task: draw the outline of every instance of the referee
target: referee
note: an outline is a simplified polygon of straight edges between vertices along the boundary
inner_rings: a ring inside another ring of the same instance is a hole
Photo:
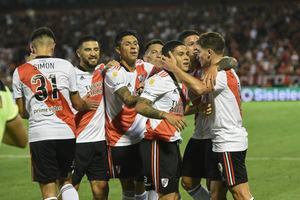
[[[18,113],[18,108],[16,104],[14,103],[11,92],[9,90],[0,79],[0,141],[3,141],[2,142],[6,144],[11,145],[18,147],[25,148],[28,142],[28,139],[27,132],[24,125],[22,120]]]

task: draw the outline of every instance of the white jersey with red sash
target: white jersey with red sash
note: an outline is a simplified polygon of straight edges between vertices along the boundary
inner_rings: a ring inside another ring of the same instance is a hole
[[[37,58],[18,67],[15,71],[13,77],[13,88],[14,98],[18,98],[25,97],[25,105],[26,109],[29,114],[29,142],[41,141],[43,140],[66,139],[70,139],[75,137],[74,133],[76,128],[75,124],[74,115],[71,109],[70,92],[74,92],[77,91],[76,78],[74,67],[71,63],[63,59],[46,57],[47,58]]]
[[[153,102],[153,106],[155,109],[183,116],[184,114],[184,104],[186,103],[187,93],[187,88],[182,84],[178,82],[178,87],[175,83],[175,80],[165,71],[163,70],[158,73],[150,78],[146,81],[144,90],[141,97],[145,98]],[[157,119],[148,119],[146,125],[147,129],[145,133],[145,139],[154,140],[154,139],[161,140],[168,142],[173,142],[182,139],[179,131],[176,130],[175,127],[170,124],[164,118],[163,120]]]
[[[243,151],[248,148],[248,143],[247,132],[242,123],[241,101],[240,94],[240,83],[239,79],[237,75],[233,69],[230,70],[218,72],[216,82],[214,93],[215,113],[212,126],[213,142],[213,151],[218,152],[226,152]]]
[[[78,89],[81,97],[83,97],[87,95],[89,99],[96,101],[99,103],[98,109],[94,111],[94,110],[82,112],[78,112],[76,115],[75,120],[77,128],[76,131],[76,142],[79,143],[96,142],[105,140],[105,115],[103,93],[103,70],[105,66],[104,64],[99,64],[101,65],[97,66],[93,72],[84,71],[78,68],[75,68],[75,72],[76,72]]]
[[[148,77],[153,68],[152,64],[145,62],[139,59],[136,63],[136,70],[132,72],[127,71],[125,67],[115,67],[108,70],[105,77],[105,89],[106,111],[106,131],[108,144],[111,146],[126,146],[134,144],[140,141],[143,137],[145,129],[145,125],[147,118],[141,115],[136,112],[134,107],[132,108],[127,107],[118,96],[119,95],[114,94],[117,90],[123,87],[127,87],[131,94],[132,95],[138,95],[138,91],[140,91],[144,86],[144,82]]]

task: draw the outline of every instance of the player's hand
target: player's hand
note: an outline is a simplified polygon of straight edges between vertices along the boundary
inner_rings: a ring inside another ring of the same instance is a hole
[[[181,116],[169,113],[165,113],[164,116],[164,117],[169,123],[175,127],[177,131],[181,131],[182,130],[187,126],[185,122],[183,117]]]
[[[212,112],[212,104],[210,103],[206,104],[201,104],[198,106],[198,110],[204,114],[204,115],[209,116]]]
[[[137,88],[136,92],[139,97],[142,93],[144,89],[145,83],[144,82],[140,82],[140,83]]]
[[[115,60],[113,60],[109,61],[106,65],[108,68],[115,67],[113,66],[120,67],[121,66],[119,62]]]
[[[97,110],[98,106],[99,106],[99,102],[95,100],[92,100],[87,98],[87,99],[84,100],[86,104],[87,108],[87,110]]]
[[[170,57],[167,57],[162,55],[162,60],[163,68],[169,71],[174,72],[174,69],[175,71],[177,67],[177,63],[176,60],[171,51],[168,52]]]
[[[214,88],[214,87],[216,83],[217,70],[217,66],[212,66],[210,67],[209,67],[203,78],[203,81],[207,87],[208,88]]]

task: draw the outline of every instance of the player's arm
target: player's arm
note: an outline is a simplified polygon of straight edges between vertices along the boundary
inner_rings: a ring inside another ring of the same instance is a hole
[[[178,67],[177,68],[176,60],[172,53],[170,52],[169,51],[170,58],[168,57],[163,56],[164,64],[164,68],[174,73],[178,79],[180,79],[188,88],[192,90],[195,94],[200,95],[206,94],[213,91],[213,88],[214,86],[212,82],[208,82],[210,83],[208,84],[202,80],[200,80],[196,78],[185,72]],[[216,71],[216,66],[210,66],[213,67],[215,68]]]
[[[5,131],[2,142],[6,144],[11,145],[18,147],[25,148],[28,142],[28,139],[27,132],[23,123],[23,122],[22,118],[18,115],[14,119],[7,122],[6,124]]]
[[[224,56],[217,64],[217,68],[208,68],[208,69],[203,78],[203,82],[204,82],[208,85],[210,84],[215,85],[216,83],[216,79],[217,73],[218,71],[234,69],[238,66],[238,63],[236,59],[232,57]]]
[[[224,56],[218,63],[218,71],[225,70],[233,69],[237,68],[238,64],[237,60],[236,59],[232,57]]]
[[[130,91],[129,90],[126,86],[124,86],[120,88],[115,92],[127,107],[132,107],[136,106],[136,104],[139,98],[140,97],[131,95]]]
[[[98,107],[98,102],[92,100],[86,99],[85,100],[81,98],[78,91],[74,91],[76,92],[70,92],[70,97],[72,104],[72,105],[77,111],[81,111],[96,110]]]
[[[186,124],[181,116],[169,113],[155,109],[152,105],[153,105],[152,101],[142,97],[140,97],[137,103],[135,108],[138,113],[149,118],[158,119],[165,119],[179,131],[184,129],[185,126],[186,128]]]
[[[25,102],[24,97],[20,97],[22,98],[17,98],[16,101],[16,103],[18,107],[20,116],[24,119],[28,119],[29,117],[29,115],[25,107]]]

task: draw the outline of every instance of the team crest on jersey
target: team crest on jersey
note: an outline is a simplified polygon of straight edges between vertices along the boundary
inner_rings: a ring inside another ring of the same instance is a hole
[[[168,185],[169,179],[167,178],[161,178],[161,183],[162,187],[166,188]]]
[[[82,75],[80,78],[80,80],[84,80],[86,78]]]
[[[138,79],[140,82],[144,82],[145,78],[146,78],[145,75],[138,75]]]

